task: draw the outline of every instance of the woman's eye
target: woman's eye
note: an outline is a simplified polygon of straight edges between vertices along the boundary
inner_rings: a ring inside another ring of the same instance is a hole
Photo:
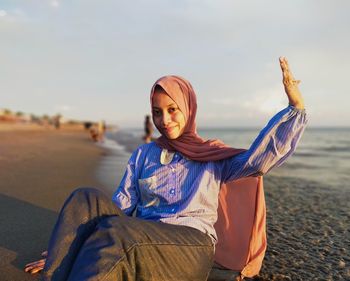
[[[170,113],[172,113],[176,111],[176,108],[169,108],[168,111]]]
[[[158,116],[160,115],[160,111],[158,110],[153,110],[153,115]]]

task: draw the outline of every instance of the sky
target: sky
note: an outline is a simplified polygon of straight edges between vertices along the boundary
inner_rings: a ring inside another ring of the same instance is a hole
[[[121,1],[117,0],[0,0],[0,107],[40,115],[61,113],[65,118],[83,120],[103,120],[121,127],[142,127],[145,115],[150,113],[149,94],[152,85],[159,77],[170,74],[181,75],[191,82],[197,94],[198,104],[197,123],[199,127],[261,127],[277,112],[287,106],[288,102],[284,92],[278,60],[278,56],[286,56],[296,79],[301,79],[300,89],[304,97],[310,126],[338,127],[350,125],[349,95],[350,43],[350,2],[345,0],[327,1],[322,0],[266,1],[152,0]]]

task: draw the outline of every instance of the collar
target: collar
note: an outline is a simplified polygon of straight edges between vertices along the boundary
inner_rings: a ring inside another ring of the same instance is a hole
[[[172,160],[175,154],[175,152],[171,152],[166,149],[162,149],[162,151],[160,157],[160,163],[163,165],[168,165]]]

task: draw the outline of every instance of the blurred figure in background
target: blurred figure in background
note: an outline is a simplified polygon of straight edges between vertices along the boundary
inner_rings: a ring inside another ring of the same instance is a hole
[[[55,128],[56,129],[60,129],[61,121],[62,116],[59,114],[58,114],[54,116],[53,119],[53,124]]]
[[[104,134],[106,130],[106,124],[104,120],[100,120],[98,124],[97,132],[98,134],[98,141],[103,142],[104,138]]]
[[[153,129],[153,125],[151,121],[150,115],[146,115],[145,118],[144,128],[145,134],[143,138],[144,142],[146,143],[150,143],[152,140]]]
[[[99,140],[99,135],[97,130],[95,126],[91,126],[89,130],[90,136],[93,141],[96,142]]]

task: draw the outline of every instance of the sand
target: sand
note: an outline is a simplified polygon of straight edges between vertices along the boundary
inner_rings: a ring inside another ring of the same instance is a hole
[[[265,179],[265,190],[267,209],[268,248],[260,275],[261,280],[350,280],[350,189],[348,185],[338,189],[328,187],[327,183],[321,184],[316,182],[300,180],[286,177],[280,178],[267,175]]]
[[[21,126],[0,126],[0,219],[1,223],[0,234],[0,280],[38,280],[38,275],[33,276],[23,272],[23,265],[40,257],[40,253],[46,248],[51,231],[59,211],[65,199],[74,188],[81,186],[94,186],[106,190],[97,179],[95,172],[102,156],[105,154],[104,150],[93,144],[86,133],[81,129],[68,127],[61,130],[45,129],[41,127]]]

